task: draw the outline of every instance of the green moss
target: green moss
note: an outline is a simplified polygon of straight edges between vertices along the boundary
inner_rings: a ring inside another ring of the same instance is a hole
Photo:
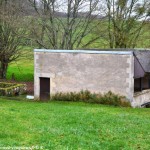
[[[0,82],[0,96],[12,96],[24,94],[26,93],[26,85],[24,84],[18,84],[10,83]]]

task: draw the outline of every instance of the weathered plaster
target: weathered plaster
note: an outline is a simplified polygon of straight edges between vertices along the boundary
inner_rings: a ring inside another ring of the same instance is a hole
[[[89,89],[92,92],[97,92],[104,93],[110,91],[122,95],[126,96],[130,101],[133,97],[133,91],[134,93],[133,84],[134,84],[133,77],[133,72],[134,68],[133,57],[132,53],[109,53],[71,53],[61,52],[57,53],[53,52],[39,52],[35,52],[35,97],[39,99],[39,89],[40,91],[39,82],[39,77],[50,77],[50,89],[51,89],[50,93],[62,92],[77,91]]]

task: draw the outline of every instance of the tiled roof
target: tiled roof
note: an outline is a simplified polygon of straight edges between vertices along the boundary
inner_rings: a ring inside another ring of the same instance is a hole
[[[145,72],[149,72],[150,74],[150,50],[134,50],[134,53],[137,58],[142,66]]]

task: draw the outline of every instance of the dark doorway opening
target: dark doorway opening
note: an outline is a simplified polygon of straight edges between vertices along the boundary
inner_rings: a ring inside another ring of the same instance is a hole
[[[147,90],[150,89],[150,75],[146,75],[143,77],[134,79],[134,90],[135,92],[139,92],[143,90]]]
[[[46,78],[40,77],[40,100],[46,101],[50,99],[50,78]]]
[[[143,90],[142,83],[142,78],[138,78],[134,80],[134,91],[137,92],[142,91]]]

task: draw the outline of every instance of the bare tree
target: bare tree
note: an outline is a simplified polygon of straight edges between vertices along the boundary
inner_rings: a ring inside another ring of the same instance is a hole
[[[107,18],[108,18],[108,32],[109,42],[110,48],[134,48],[140,35],[143,28],[150,16],[150,1],[148,0],[105,0],[106,2],[106,10],[105,10]]]
[[[20,15],[18,13],[18,9],[17,4],[19,3],[16,3],[12,0],[0,0],[0,78],[1,78],[5,79],[8,66],[9,63],[17,59],[21,53],[20,52],[19,48],[22,42],[23,42],[22,39],[21,35],[25,33],[25,31],[21,28],[21,24],[19,22]]]
[[[62,0],[64,1],[56,0],[29,0],[31,4],[34,8],[37,14],[34,18],[32,27],[31,32],[39,46],[39,48],[43,48],[64,49],[74,49],[83,47],[89,43],[91,42],[87,40],[87,43],[83,42],[83,40],[86,36],[90,34],[94,27],[98,25],[99,22],[96,19],[98,15],[99,4],[99,0]],[[91,40],[93,40],[93,41],[99,38],[99,36],[98,36]]]

